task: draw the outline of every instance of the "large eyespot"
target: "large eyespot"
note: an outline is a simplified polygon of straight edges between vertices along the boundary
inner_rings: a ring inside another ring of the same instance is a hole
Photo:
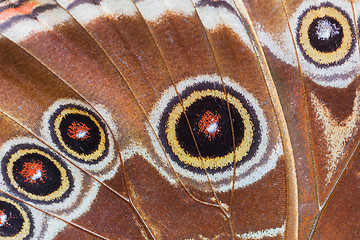
[[[62,200],[68,196],[73,187],[73,179],[69,171],[59,158],[47,150],[39,146],[30,144],[23,144],[17,145],[10,149],[2,160],[2,169],[5,181],[15,190],[23,195],[27,199],[32,201],[41,203],[52,202],[57,202]]]
[[[297,42],[305,59],[319,67],[327,67],[344,63],[354,51],[355,47],[355,32],[352,20],[346,12],[330,3],[324,3],[317,7],[315,6],[310,7],[299,16],[297,31]]]
[[[0,195],[0,238],[5,240],[10,239],[14,240],[17,239],[29,239],[32,237],[34,224],[31,213],[25,205],[19,202],[16,202],[7,197]]]
[[[150,121],[156,132],[156,136],[152,131],[152,127],[148,126],[148,131],[157,154],[163,158],[161,163],[155,161],[154,165],[166,176],[171,175],[163,173],[169,171],[164,163],[168,159],[177,173],[186,178],[203,183],[207,182],[206,172],[210,175],[217,191],[225,191],[231,189],[231,184],[226,185],[233,176],[234,160],[237,168],[236,175],[236,187],[245,186],[261,178],[270,168],[261,168],[266,163],[278,159],[270,156],[265,159],[268,146],[267,124],[262,110],[254,97],[245,90],[228,79],[224,78],[227,97],[226,99],[220,77],[205,75],[183,81],[176,86],[181,99],[181,103],[174,88],[170,89],[164,93],[151,114]],[[234,133],[232,132],[229,115],[231,115]],[[195,187],[201,188],[201,184],[194,184]],[[233,134],[235,141],[235,150],[233,142]],[[167,156],[163,153],[165,149]],[[190,132],[189,123],[191,127]]]
[[[164,140],[163,143],[173,154],[173,158],[188,169],[201,174],[205,174],[204,168],[211,173],[224,171],[233,166],[233,141],[226,99],[222,91],[206,89],[206,83],[204,86],[198,85],[196,90],[183,94],[184,97],[183,104],[185,111],[176,98],[169,104],[169,114],[164,114],[160,120],[161,125],[166,128],[158,134],[160,139]],[[258,147],[259,141],[259,124],[257,119],[251,106],[244,101],[240,101],[236,93],[232,96],[230,92],[228,98],[234,131],[236,161],[245,161],[251,157]],[[193,140],[192,134],[194,135],[198,148],[198,150]],[[191,134],[187,119],[189,122],[192,130]]]

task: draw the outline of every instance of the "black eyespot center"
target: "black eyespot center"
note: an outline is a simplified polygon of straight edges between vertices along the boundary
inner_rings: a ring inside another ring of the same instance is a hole
[[[0,236],[5,237],[11,237],[16,235],[22,230],[24,222],[24,219],[18,208],[12,204],[8,202],[2,201],[0,201],[0,216],[4,220],[0,221]]]
[[[48,126],[51,137],[51,139],[55,145],[69,157],[81,163],[85,163],[90,165],[99,163],[108,156],[110,143],[109,142],[109,134],[106,125],[100,117],[96,113],[89,109],[80,105],[68,103],[70,104],[59,105],[51,115]]]
[[[200,99],[191,104],[180,117],[176,125],[176,130],[177,138],[181,146],[186,152],[195,157],[199,157],[199,153],[193,142],[192,136],[186,119],[185,114],[189,120],[201,155],[206,158],[222,157],[234,150],[233,147],[232,134],[230,126],[229,115],[226,101],[216,97],[208,96]],[[234,106],[230,104],[231,115],[233,119],[234,129],[234,133],[237,145],[240,144],[244,136],[244,122],[239,113]]]
[[[78,114],[67,114],[63,119],[60,124],[60,129],[64,129],[61,132],[61,136],[66,145],[77,153],[82,154],[89,155],[97,150],[101,140],[100,132],[99,128],[89,116]]]
[[[59,189],[61,185],[61,172],[54,163],[43,155],[41,155],[38,153],[31,153],[25,155],[21,157],[15,162],[12,170],[15,181],[22,187],[20,188],[26,189],[26,191],[39,196],[45,196]]]
[[[343,28],[339,22],[335,19],[328,16],[323,17],[314,19],[309,28],[308,33],[310,41],[311,46],[312,46],[319,51],[328,53],[336,51],[341,45],[343,41],[344,34],[343,32]]]

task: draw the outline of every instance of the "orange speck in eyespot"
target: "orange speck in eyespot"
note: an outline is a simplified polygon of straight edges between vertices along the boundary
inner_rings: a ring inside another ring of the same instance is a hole
[[[211,140],[220,132],[219,121],[221,118],[216,112],[215,114],[210,111],[206,111],[205,113],[201,115],[201,118],[199,122],[198,121],[199,133],[201,132],[205,134],[209,140]]]
[[[86,139],[90,137],[89,132],[90,128],[85,125],[84,123],[78,122],[72,122],[72,123],[68,128],[68,129],[67,133],[69,137],[77,140],[81,139],[82,140]]]
[[[38,160],[33,160],[30,162],[26,162],[23,164],[23,168],[20,172],[20,176],[21,174],[25,179],[26,182],[30,182],[32,184],[38,181],[39,182],[44,182],[44,179],[47,178],[45,174],[47,172],[46,171],[42,162]]]

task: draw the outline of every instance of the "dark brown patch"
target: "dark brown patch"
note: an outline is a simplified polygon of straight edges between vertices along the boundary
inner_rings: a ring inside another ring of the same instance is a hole
[[[282,156],[278,161],[276,168],[265,175],[262,179],[248,187],[236,190],[235,195],[236,202],[233,207],[233,223],[235,232],[240,234],[274,228],[279,228],[285,223],[287,202],[286,181],[284,162],[285,161]]]
[[[170,14],[158,20],[156,23],[149,22],[149,26],[155,37],[159,47],[164,56],[167,65],[172,75],[174,83],[177,83],[187,78],[205,74],[212,74],[217,72],[216,67],[209,43],[206,37],[206,33],[199,19],[196,15],[190,16]]]
[[[352,114],[353,111],[354,101],[356,94],[356,90],[359,85],[359,77],[357,77],[348,87],[344,88],[338,88],[322,87],[315,83],[309,78],[305,78],[306,88],[308,93],[313,92],[318,99],[323,103],[324,103],[336,120],[340,122],[345,120],[348,116]]]
[[[130,179],[131,189],[135,204],[137,205],[142,215],[146,216],[145,219],[149,224],[158,239],[184,239],[193,238],[198,239],[201,235],[208,238],[213,238],[219,234],[224,234],[228,237],[229,231],[228,224],[224,216],[220,210],[214,207],[209,207],[194,201],[185,191],[180,185],[176,186],[172,185],[163,177],[159,175],[158,171],[140,156],[137,155],[126,161],[126,165],[127,173]]]

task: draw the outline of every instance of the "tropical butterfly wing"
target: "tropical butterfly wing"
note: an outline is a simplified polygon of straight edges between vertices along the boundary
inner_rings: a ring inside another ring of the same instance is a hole
[[[281,142],[275,116],[270,104],[263,104],[270,101],[259,67],[247,39],[247,44],[232,31],[230,26],[224,27],[226,20],[204,18],[214,24],[204,28],[199,19],[193,3],[189,2],[183,5],[163,5],[163,11],[153,19],[147,18],[145,6],[135,5],[131,2],[125,2],[120,6],[132,9],[134,15],[132,19],[116,11],[108,16],[104,13],[110,9],[97,3],[83,4],[90,13],[107,21],[108,30],[100,29],[94,20],[83,14],[77,15],[82,6],[75,2],[66,6],[81,25],[73,21],[66,13],[52,2],[30,3],[8,6],[4,11],[3,34],[29,53],[16,47],[13,54],[22,59],[15,62],[10,61],[12,54],[3,54],[3,60],[14,73],[19,66],[29,63],[28,71],[23,71],[21,80],[25,83],[20,90],[4,68],[3,75],[6,97],[15,96],[21,99],[28,99],[19,106],[22,111],[14,111],[15,104],[4,104],[2,110],[20,124],[19,119],[25,118],[25,122],[21,122],[34,137],[44,141],[54,154],[63,157],[66,166],[75,162],[74,169],[86,171],[73,174],[75,178],[88,178],[88,188],[94,183],[99,189],[84,194],[90,198],[75,214],[58,216],[104,237],[115,238],[122,236],[139,239],[138,233],[151,233],[160,238],[245,236],[264,232],[264,236],[284,236],[286,200],[285,176]],[[230,11],[238,27],[243,25],[234,5],[218,6],[205,1],[198,4],[199,12],[208,10],[226,14]],[[106,149],[96,155],[97,160],[80,153],[82,141],[91,138],[104,143]],[[232,43],[250,54],[252,59],[244,59],[248,64],[242,69],[234,62],[224,63],[226,54],[234,59]],[[192,42],[195,52],[183,51],[189,46],[184,46],[176,58],[176,44],[180,44],[190,33],[194,37]],[[269,194],[264,191],[273,181],[278,183],[273,192],[273,203],[264,207],[262,199]],[[177,29],[175,23],[182,20],[183,11],[189,16],[190,27]],[[233,130],[228,123],[219,126],[221,117],[226,122],[229,112],[233,115]],[[220,157],[212,148],[221,143],[224,149]],[[65,227],[56,227],[44,229],[54,235]],[[65,228],[58,238],[74,234],[70,228]],[[46,173],[36,160],[29,160],[42,174]],[[121,151],[122,159],[118,159],[113,136]],[[120,25],[130,24],[129,30],[121,33]],[[170,33],[170,40],[164,40],[162,29]],[[35,93],[44,96],[35,101],[30,100]],[[196,130],[191,137],[188,129],[191,124]],[[68,201],[76,206],[79,195],[73,194],[76,200]],[[124,191],[123,169],[128,182]],[[9,193],[25,197],[15,191],[23,188],[19,187]],[[244,207],[251,201],[255,204],[252,208]],[[255,208],[259,218],[251,218]],[[49,17],[52,10],[59,18]],[[117,191],[118,198],[111,194],[112,189]],[[241,148],[233,155],[232,147]],[[42,176],[28,182],[44,180]],[[199,219],[203,219],[203,227],[199,228]],[[18,11],[13,17],[9,9]],[[134,213],[125,212],[132,206]],[[132,39],[143,41],[135,45]],[[234,75],[231,70],[238,71],[241,75]],[[256,72],[249,72],[252,64]],[[243,86],[239,86],[240,79],[244,79]],[[108,206],[104,212],[100,205]],[[107,164],[100,163],[109,157]],[[262,99],[256,100],[256,95],[261,95]],[[169,233],[170,227],[178,229]],[[88,161],[96,161],[91,167]],[[87,89],[95,86],[97,91]],[[259,192],[255,196],[250,194],[255,191]],[[187,115],[181,113],[188,108]],[[91,132],[95,128],[101,133]],[[56,205],[50,207],[57,212]],[[95,220],[104,221],[96,225]],[[116,218],[116,224],[109,223]],[[9,47],[14,45],[6,40]],[[168,25],[169,18],[174,23]],[[90,33],[94,41],[85,33]],[[221,40],[220,34],[227,36]],[[143,30],[138,32],[130,29]]]
[[[48,214],[44,214],[44,212],[32,206],[22,203],[18,198],[14,198],[2,192],[0,196],[1,206],[2,238],[7,239],[11,237],[17,236],[18,239],[28,239],[32,237],[35,238],[39,236],[46,228],[46,224],[56,224],[71,229],[74,234],[84,234],[83,231],[66,223],[67,222],[59,221],[54,217]],[[1,117],[1,123],[2,129],[0,138],[2,143],[8,142],[9,138],[15,139],[20,135],[26,138],[29,136],[28,132],[16,124],[6,116],[2,114]],[[6,189],[9,179],[2,179],[2,189]],[[4,166],[6,157],[2,163],[2,168],[4,172]],[[44,236],[50,238],[54,236],[44,234]],[[4,216],[9,216],[9,219],[4,218]],[[4,158],[4,151],[1,158]],[[3,231],[4,227],[8,230]],[[30,147],[24,145],[21,147]],[[89,239],[91,239],[90,235]]]
[[[17,174],[17,178],[2,185],[1,191],[19,199],[4,195],[3,203],[24,209],[38,207],[30,214],[40,216],[36,221],[44,224],[28,225],[27,237],[64,238],[74,237],[88,239],[94,237],[139,239],[144,238],[176,239],[183,238],[295,238],[297,233],[297,190],[290,146],[276,93],[273,89],[246,11],[241,4],[228,1],[85,1],[59,2],[64,9],[54,2],[27,1],[17,3],[3,2],[0,28],[4,37],[1,70],[2,89],[4,100],[1,108],[5,121],[2,127],[10,130],[3,133],[3,155],[20,157],[4,158],[2,168],[3,179],[8,179]],[[281,39],[283,32],[289,37],[288,19],[294,33],[295,17],[323,6],[319,5],[307,10],[311,3],[285,3],[286,14],[281,7],[276,9],[281,19],[268,21],[274,3],[266,2],[256,9],[257,3],[246,3],[268,60],[289,127],[296,163],[299,189],[300,239],[310,234],[317,204],[327,203],[316,233],[321,237],[336,221],[324,222],[323,218],[347,201],[336,201],[346,183],[357,177],[353,161],[329,202],[325,200],[351,154],[356,142],[346,137],[332,143],[331,131],[352,132],[351,138],[357,139],[353,120],[344,128],[335,128],[326,110],[335,111],[336,116],[346,120],[350,113],[356,121],[356,82],[348,79],[356,67],[346,67],[338,81],[328,78],[326,64],[337,67],[348,62],[341,60],[317,64],[306,54],[297,61],[293,45],[285,51]],[[66,176],[73,176],[73,187],[60,187],[59,196],[42,198],[27,194],[47,182],[46,173],[51,173],[51,166],[63,168],[62,186],[71,186],[71,179],[66,181]],[[327,26],[339,33],[336,19],[347,21],[349,33],[353,31],[348,4],[344,3],[345,10],[338,10],[344,4],[327,3],[327,8],[333,8],[339,18],[317,20],[315,29]],[[348,43],[340,53],[354,62],[359,56],[351,33]],[[325,97],[330,90],[334,94],[343,93],[347,98],[337,97],[345,104],[354,103],[338,112],[340,101]],[[329,157],[329,145],[346,149],[336,159]],[[307,61],[319,68],[321,73],[309,76],[312,66],[301,67]],[[38,171],[31,176],[27,166],[35,167]],[[299,36],[300,51],[304,52],[303,39]],[[282,28],[274,28],[274,21],[280,21]],[[1,213],[6,232],[6,216]],[[12,169],[11,161],[20,166]],[[324,184],[327,178],[332,179],[328,185]],[[313,138],[314,132],[323,137]],[[331,169],[335,160],[340,163]],[[36,156],[44,162],[30,158]],[[284,60],[277,53],[289,58]],[[327,38],[324,31],[321,40]]]

